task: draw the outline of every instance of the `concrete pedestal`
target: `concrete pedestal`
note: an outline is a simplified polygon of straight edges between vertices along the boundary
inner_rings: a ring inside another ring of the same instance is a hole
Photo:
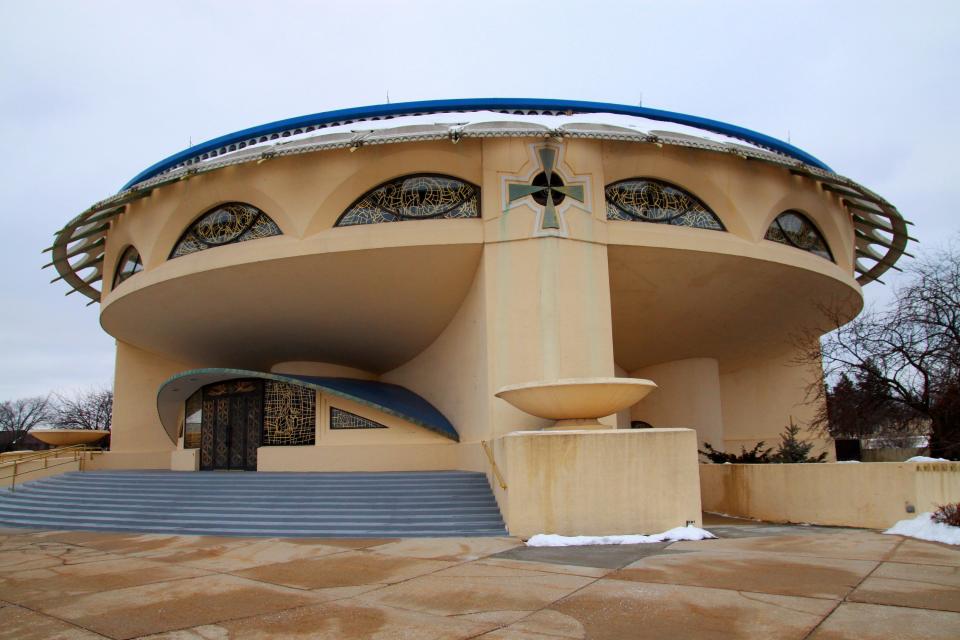
[[[510,534],[526,538],[538,533],[574,535],[645,534],[657,533],[691,522],[701,525],[701,508],[696,433],[689,429],[607,430],[573,431],[521,431],[506,435],[496,441],[496,459],[504,473],[508,489],[498,495]]]

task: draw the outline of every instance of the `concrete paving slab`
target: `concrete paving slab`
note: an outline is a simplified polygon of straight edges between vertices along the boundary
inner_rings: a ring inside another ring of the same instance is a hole
[[[31,539],[49,542],[58,542],[109,551],[129,551],[130,541],[144,538],[143,534],[116,533],[89,531],[42,531],[35,534]],[[177,536],[164,536],[168,539]]]
[[[932,565],[919,565],[899,563],[883,563],[848,597],[851,601],[960,612],[960,567],[952,567]]]
[[[442,617],[353,600],[343,601],[198,627],[192,629],[150,636],[148,640],[205,640],[229,638],[233,640],[262,640],[266,638],[281,638],[289,640],[459,640],[475,637],[497,626],[491,623]]]
[[[558,574],[471,563],[457,566],[365,594],[357,599],[400,608],[447,616],[506,610],[515,611],[536,611],[590,583],[594,579],[580,576]]]
[[[552,573],[570,574],[598,578],[606,575],[615,569],[601,568],[578,565],[571,565],[522,560],[494,556],[490,556],[477,561],[478,564],[487,564],[502,567],[531,570]]]
[[[123,640],[149,634],[286,610],[318,603],[321,598],[311,592],[265,584],[233,576],[214,575],[202,577],[177,580],[34,603],[34,607],[46,614],[118,640]]]
[[[344,547],[335,546],[300,544],[292,540],[271,538],[272,539],[244,539],[212,546],[205,546],[194,548],[174,547],[152,552],[142,556],[152,559],[183,564],[205,569],[228,572],[239,571],[257,566],[319,557],[344,552]]]
[[[43,568],[47,566],[68,565],[117,559],[121,556],[89,548],[56,542],[37,541],[19,549],[7,552],[0,552],[0,573],[13,568],[20,570],[31,568]],[[28,561],[28,557],[34,558],[32,563]]]
[[[210,573],[204,570],[188,567],[171,565],[134,558],[122,558],[100,561],[15,572],[0,578],[0,592],[5,600],[23,605],[35,602],[177,579],[196,577]]]
[[[559,636],[542,634],[509,628],[495,630],[477,637],[477,640],[557,640]]]
[[[493,555],[492,557],[504,559],[609,569],[617,569],[643,558],[672,552],[666,548],[672,543],[652,543],[650,544],[620,545],[588,545],[573,547],[533,547],[519,546]]]
[[[0,640],[103,640],[103,636],[51,617],[20,607],[5,607],[2,612],[2,623],[0,623]]]
[[[508,625],[524,618],[531,613],[528,611],[498,610],[477,613],[457,615],[450,617],[460,620],[475,621],[485,623],[490,623],[496,626],[503,626]]]
[[[719,525],[712,525],[706,528],[720,538],[741,538],[764,537],[787,535],[812,535],[838,533],[845,530],[839,528],[786,524],[760,523],[755,523],[747,525],[735,525],[731,526]]]
[[[0,526],[0,536],[18,536],[37,532],[42,530],[24,527],[20,527]]]
[[[41,552],[32,547],[28,547],[7,551],[0,551],[0,576],[15,572],[35,569],[39,569],[56,566],[60,566],[64,563],[58,558]]]
[[[843,603],[822,623],[810,637],[813,640],[955,640],[960,636],[960,614],[951,612],[932,611],[880,605],[853,603]]]
[[[776,638],[780,640],[804,638],[836,604],[828,600],[751,593],[747,594],[729,590],[661,584],[623,582],[619,580],[602,579],[548,608],[576,620],[584,629],[583,635],[560,636],[600,640],[643,639],[647,638],[697,640]],[[555,621],[544,621],[541,626],[532,617],[519,624],[524,631],[545,632],[554,627]]]
[[[300,589],[310,589],[391,584],[454,566],[453,562],[394,556],[362,551],[344,551],[340,553],[316,558],[264,565],[237,572],[235,575]]]
[[[474,560],[523,545],[522,541],[516,538],[481,537],[473,538],[461,538],[411,538],[370,548],[378,553],[430,559],[458,561]]]
[[[320,545],[347,548],[348,549],[366,549],[396,542],[400,539],[394,538],[385,538],[381,539],[371,538],[292,538],[288,540],[297,544],[308,545]]]
[[[256,542],[255,539],[192,536],[182,536],[162,540],[158,539],[146,543],[143,547],[132,547],[125,551],[117,551],[132,557],[140,557],[164,562],[175,563],[203,562],[222,557],[230,552],[239,550]]]
[[[916,564],[925,564],[949,566],[960,566],[960,546],[954,546],[924,541],[898,536],[887,536],[900,540],[902,544],[889,556],[889,561]]]
[[[23,549],[30,546],[30,541],[28,538],[17,536],[5,536],[0,542],[0,552]]]
[[[670,546],[670,550],[688,550],[718,552],[726,551],[737,553],[745,551],[833,558],[882,561],[888,558],[900,541],[892,536],[886,536],[873,532],[866,531],[842,533],[764,536],[728,539],[678,542]]]
[[[286,638],[466,638],[550,640],[561,638],[798,638],[816,627],[817,637],[852,638],[960,637],[958,595],[960,591],[960,549],[862,530],[749,524],[719,525],[748,534],[694,543],[535,549],[514,538],[408,540],[280,539],[73,532],[48,532],[0,537],[0,638],[130,638],[153,633],[163,639]],[[531,555],[559,553],[562,561],[531,559]],[[34,612],[3,601],[4,597],[25,602]],[[846,599],[821,626],[815,627],[846,595]],[[202,575],[207,572],[232,572],[236,575]]]
[[[536,634],[551,637],[569,638],[578,640],[586,637],[586,631],[583,625],[577,618],[552,609],[545,609],[536,612],[511,625],[503,631],[510,633]]]
[[[634,563],[609,575],[607,579],[687,585],[794,596],[841,599],[878,565],[875,561],[830,559],[805,556],[774,555],[769,553],[741,552],[737,554],[724,552],[691,552],[686,554],[653,556]]]

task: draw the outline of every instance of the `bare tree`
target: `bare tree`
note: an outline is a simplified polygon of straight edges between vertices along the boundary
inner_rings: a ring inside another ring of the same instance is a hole
[[[862,403],[873,411],[864,411],[861,419],[879,421],[877,409],[882,409],[882,424],[867,425],[866,429],[898,431],[905,434],[920,428],[925,429],[929,438],[931,455],[954,458],[960,457],[960,236],[948,248],[934,253],[909,267],[910,281],[897,290],[897,300],[886,309],[864,313],[843,327],[836,321],[837,329],[822,339],[820,349],[806,353],[803,357],[806,362],[822,361],[825,378],[842,380],[844,375],[856,381]],[[827,432],[841,420],[836,400],[820,404],[824,408],[816,424]],[[821,382],[814,389],[823,401],[826,391]],[[850,409],[847,405],[845,419],[849,420]]]
[[[902,403],[892,402],[885,391],[885,384],[873,374],[871,367],[866,370],[853,372],[853,380],[845,371],[833,385],[825,388],[825,410],[819,417],[822,424],[818,425],[834,439],[870,439],[888,447],[908,447],[915,446],[916,437],[926,435],[930,422]]]
[[[108,389],[92,389],[70,395],[56,394],[53,402],[52,413],[52,421],[56,426],[65,428],[95,430],[105,430],[110,428],[112,418],[113,392]]]
[[[4,439],[6,449],[16,449],[24,439],[29,430],[49,420],[50,416],[50,405],[48,397],[42,396],[37,396],[8,401],[0,402],[0,430],[7,435]]]

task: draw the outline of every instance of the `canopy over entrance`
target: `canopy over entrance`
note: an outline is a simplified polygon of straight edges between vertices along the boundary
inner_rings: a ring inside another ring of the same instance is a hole
[[[173,376],[160,387],[157,399],[157,408],[161,422],[172,441],[177,442],[179,416],[185,402],[192,394],[206,385],[238,378],[254,378],[284,382],[317,390],[362,404],[402,419],[440,434],[455,441],[459,441],[459,434],[447,418],[427,400],[402,386],[376,381],[331,377],[320,377],[224,368],[209,368],[187,371]]]

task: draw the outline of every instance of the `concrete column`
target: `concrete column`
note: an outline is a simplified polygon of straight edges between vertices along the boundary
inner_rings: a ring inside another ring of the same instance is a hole
[[[176,362],[144,351],[126,343],[118,341],[116,355],[111,446],[112,452],[134,452],[171,451],[176,449],[176,443],[170,439],[160,422],[156,408],[157,394],[162,383],[175,374],[191,368],[189,364]]]
[[[488,339],[491,361],[489,388],[494,391],[502,386],[540,380],[614,375],[608,271],[605,246],[566,238],[544,237],[504,243],[487,244],[483,264],[487,280]],[[522,428],[537,429],[552,423],[528,415],[492,397],[493,404],[492,420],[498,434]]]

